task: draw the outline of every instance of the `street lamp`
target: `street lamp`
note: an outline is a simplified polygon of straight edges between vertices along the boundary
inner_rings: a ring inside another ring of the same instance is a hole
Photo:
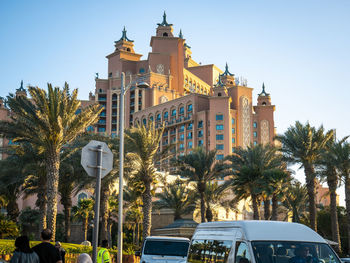
[[[139,83],[130,81],[130,82],[125,88],[125,74],[123,71],[121,74],[121,86],[120,101],[119,124],[120,129],[119,130],[120,145],[119,150],[119,187],[118,210],[118,247],[117,262],[122,263],[123,236],[122,221],[123,223],[123,186],[124,152],[124,96],[127,90],[134,84],[139,88],[149,88],[149,84],[143,81]]]

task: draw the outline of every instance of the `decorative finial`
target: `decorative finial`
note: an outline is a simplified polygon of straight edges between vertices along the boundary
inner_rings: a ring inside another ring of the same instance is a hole
[[[126,32],[125,25],[122,32],[122,37],[117,41],[114,42],[116,43],[120,41],[124,41],[133,42],[135,41],[129,39],[126,34],[127,30]]]
[[[182,30],[180,28],[179,37],[179,38],[183,39],[183,37]]]
[[[271,94],[267,93],[266,94],[265,88],[264,81],[262,87],[262,92],[259,94],[257,95],[262,96],[268,96]]]
[[[99,79],[99,73],[95,73],[95,79]]]
[[[227,61],[226,63],[225,70],[226,71],[222,74],[220,75],[223,76],[233,76],[235,75],[229,72]]]
[[[160,26],[171,26],[174,24],[168,24],[166,20],[166,14],[164,10],[163,19],[162,23],[158,23],[157,25]]]
[[[21,83],[20,88],[16,89],[16,91],[25,91],[24,87],[23,86],[23,80],[21,80]]]
[[[216,84],[217,88],[218,86],[223,87],[224,85],[221,80],[221,75],[219,74],[218,82]]]

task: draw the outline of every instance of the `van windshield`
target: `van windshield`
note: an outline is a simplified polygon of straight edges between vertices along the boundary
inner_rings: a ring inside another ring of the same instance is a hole
[[[281,241],[254,241],[256,242],[251,242],[254,254],[255,259],[257,263],[296,263],[300,262],[311,263],[327,262],[328,263],[342,263],[335,254],[328,244],[320,243],[303,242]]]
[[[158,240],[147,240],[144,249],[143,254],[148,255],[160,255],[177,256],[186,257],[188,252],[189,242],[187,241],[180,241]]]

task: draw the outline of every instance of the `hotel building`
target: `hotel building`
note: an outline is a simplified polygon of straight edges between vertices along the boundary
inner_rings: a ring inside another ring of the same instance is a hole
[[[97,124],[94,128],[96,132],[116,135],[119,130],[119,98],[121,83],[121,71],[126,73],[126,86],[130,83],[131,87],[127,92],[125,98],[125,127],[152,122],[158,127],[165,126],[161,148],[172,143],[177,145],[176,153],[181,154],[189,153],[193,148],[200,146],[217,150],[217,159],[221,159],[232,152],[234,147],[239,146],[245,147],[251,144],[272,143],[275,134],[274,121],[274,114],[275,106],[271,104],[270,94],[266,93],[264,85],[261,92],[258,96],[257,104],[253,105],[252,93],[253,89],[247,86],[246,81],[240,81],[229,70],[227,63],[224,71],[214,64],[202,65],[191,59],[191,48],[186,42],[180,29],[178,37],[174,36],[173,25],[168,23],[164,12],[162,23],[157,24],[156,35],[151,37],[150,45],[152,49],[146,60],[141,60],[142,55],[135,53],[133,41],[129,39],[124,28],[121,38],[115,42],[115,51],[107,56],[108,62],[108,79],[102,79],[96,76],[96,84],[95,97],[91,94],[90,98],[103,105],[104,109]],[[136,83],[141,81],[147,82],[151,86],[147,89],[138,89]]]

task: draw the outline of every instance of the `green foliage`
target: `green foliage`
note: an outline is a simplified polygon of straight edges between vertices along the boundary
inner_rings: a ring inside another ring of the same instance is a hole
[[[0,238],[8,238],[15,237],[19,235],[19,231],[18,227],[16,223],[10,220],[6,219],[1,219],[0,222]]]

